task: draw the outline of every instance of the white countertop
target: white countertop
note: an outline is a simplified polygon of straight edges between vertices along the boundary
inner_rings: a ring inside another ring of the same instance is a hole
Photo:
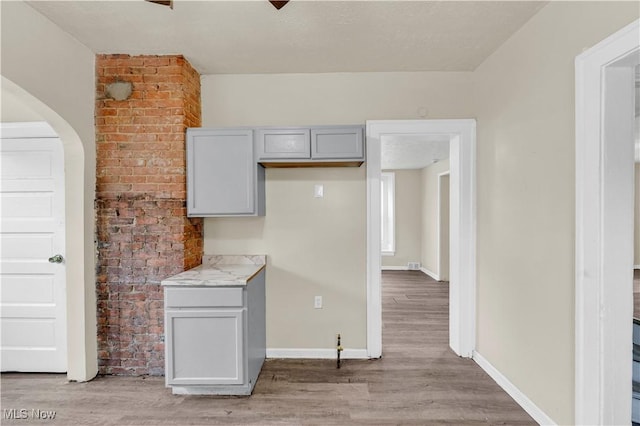
[[[219,255],[204,255],[202,265],[196,267],[165,279],[161,283],[162,286],[232,286],[245,285],[263,269],[266,267],[266,256],[262,255],[258,256],[243,256],[233,255],[229,256]]]

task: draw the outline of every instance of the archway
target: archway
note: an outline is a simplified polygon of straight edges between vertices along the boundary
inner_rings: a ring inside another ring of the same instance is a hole
[[[21,102],[24,107],[48,123],[58,135],[63,143],[65,168],[65,205],[66,239],[67,333],[68,379],[74,381],[86,381],[92,379],[97,373],[96,305],[95,296],[94,219],[93,206],[95,181],[87,182],[85,171],[87,166],[84,146],[78,134],[72,126],[54,110],[6,77],[2,76],[1,85],[3,99],[13,99]]]

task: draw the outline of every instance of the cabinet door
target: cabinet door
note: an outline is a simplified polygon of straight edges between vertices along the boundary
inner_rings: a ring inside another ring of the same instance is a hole
[[[253,130],[226,130],[188,129],[187,134],[187,193],[188,200],[187,207],[189,216],[225,215],[247,215],[254,214],[256,201],[255,196],[257,181],[257,166],[254,158],[253,147]]]
[[[243,358],[243,342],[244,310],[213,310],[165,310],[165,318],[167,369],[166,373],[168,385],[204,385],[227,384],[244,384],[245,376]]]
[[[299,159],[310,159],[310,138],[309,129],[259,129],[256,136],[257,142],[258,160]]]
[[[311,129],[312,155],[312,159],[360,159],[364,160],[363,137],[363,130],[361,126],[355,127],[325,128]]]

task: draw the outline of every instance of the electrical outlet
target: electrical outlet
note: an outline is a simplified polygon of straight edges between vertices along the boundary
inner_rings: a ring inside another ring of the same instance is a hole
[[[315,296],[314,299],[314,308],[317,309],[321,309],[322,307],[322,296]]]

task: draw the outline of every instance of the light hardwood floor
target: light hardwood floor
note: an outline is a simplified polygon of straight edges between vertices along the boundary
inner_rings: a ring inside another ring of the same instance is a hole
[[[64,375],[26,374],[3,374],[1,383],[3,416],[6,409],[25,409],[56,410],[54,421],[1,419],[3,424],[116,425],[197,425],[220,424],[301,425],[437,425],[536,425],[534,421],[471,360],[459,358],[447,347],[448,285],[436,282],[420,272],[394,272],[383,272],[383,358],[378,360],[345,360],[340,370],[335,369],[335,360],[267,360],[251,397],[174,396],[165,388],[162,377],[99,377],[88,383],[67,383]]]

